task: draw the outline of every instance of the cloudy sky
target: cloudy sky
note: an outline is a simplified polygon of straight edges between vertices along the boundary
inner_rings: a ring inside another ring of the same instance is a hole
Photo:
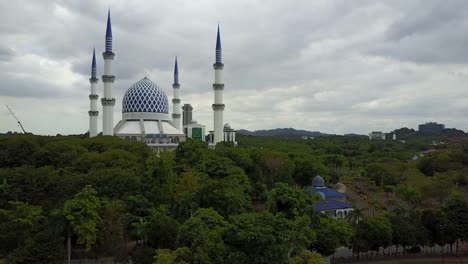
[[[121,118],[121,100],[128,87],[146,75],[164,89],[170,101],[174,56],[178,55],[182,103],[191,103],[194,108],[194,119],[212,128],[213,69],[216,27],[220,22],[223,52],[225,93],[225,121],[237,129],[243,128],[251,130],[288,127],[333,133],[367,133],[373,130],[389,131],[401,127],[416,127],[420,122],[435,121],[468,131],[468,1],[444,0],[332,1],[258,0],[210,1],[206,0],[134,1],[70,0],[66,1],[0,0],[0,103],[10,105],[27,130],[36,134],[83,133],[88,130],[89,80],[92,49],[95,44],[98,55],[98,76],[103,74],[102,56],[107,9],[111,9],[115,53],[114,70],[116,77],[114,92],[116,98],[115,123]],[[19,131],[16,122],[5,107],[0,106],[0,132]],[[103,82],[99,82],[100,94]]]

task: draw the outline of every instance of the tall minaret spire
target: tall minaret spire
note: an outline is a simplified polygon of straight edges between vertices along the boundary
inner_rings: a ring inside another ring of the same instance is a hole
[[[90,102],[89,121],[89,137],[93,137],[97,136],[97,120],[99,112],[97,110],[97,105],[98,95],[96,89],[96,85],[98,81],[96,77],[96,64],[95,49],[93,49],[93,55],[91,69],[91,78],[89,79],[91,86],[91,91],[89,96]]]
[[[216,50],[216,63],[218,63],[222,64],[222,55],[221,40],[220,36],[219,23],[218,25],[217,33]]]
[[[181,100],[179,98],[179,92],[180,88],[178,71],[178,67],[177,56],[175,57],[174,76],[174,82],[172,86],[173,88],[173,97],[172,101],[173,105],[173,112],[172,116],[174,125],[176,128],[180,130],[181,123],[180,104]]]
[[[110,9],[108,13],[106,33],[105,40],[105,52],[103,53],[104,63],[104,75],[102,76],[102,80],[104,84],[104,93],[103,97],[101,101],[103,108],[103,135],[113,135],[113,110],[115,103],[115,98],[112,97],[112,86],[116,77],[112,75],[112,62],[114,59],[115,55],[112,50],[112,29],[111,24]]]
[[[224,140],[223,131],[223,113],[225,106],[223,103],[223,95],[224,85],[222,79],[222,72],[224,65],[222,62],[222,57],[221,40],[220,36],[219,23],[218,25],[216,45],[216,61],[213,65],[215,72],[215,81],[213,85],[214,93],[214,103],[212,106],[214,113],[214,136],[213,143],[216,144]]]

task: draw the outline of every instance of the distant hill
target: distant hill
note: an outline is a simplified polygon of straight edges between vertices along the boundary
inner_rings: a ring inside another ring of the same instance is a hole
[[[316,131],[297,130],[292,128],[276,128],[278,129],[262,130],[250,131],[242,129],[238,131],[239,134],[252,136],[267,137],[300,137],[304,136],[311,137],[315,137],[332,136],[332,134],[327,134]]]

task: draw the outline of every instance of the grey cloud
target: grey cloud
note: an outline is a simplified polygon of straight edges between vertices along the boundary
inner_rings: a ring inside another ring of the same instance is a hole
[[[3,43],[0,49],[0,78],[4,84],[0,96],[10,96],[19,102],[27,100],[30,113],[26,118],[32,118],[34,112],[43,110],[44,106],[31,98],[67,101],[68,114],[78,121],[65,123],[66,128],[59,130],[71,133],[86,130],[91,57],[94,44],[98,61],[98,75],[102,75],[103,65],[102,57],[107,9],[111,7],[115,57],[113,68],[116,77],[114,96],[120,102],[127,88],[146,74],[166,91],[170,98],[174,55],[179,57],[182,103],[190,102],[196,107],[195,118],[209,129],[212,125],[212,93],[214,53],[216,26],[220,21],[223,49],[226,114],[225,120],[236,128],[258,129],[289,126],[333,133],[364,132],[402,126],[415,126],[429,118],[439,118],[468,129],[462,120],[468,108],[464,106],[464,84],[467,80],[468,38],[461,32],[468,27],[467,4],[463,1],[408,1],[404,0],[386,1],[361,0],[357,1],[262,1],[258,0],[216,1],[211,0],[166,2],[158,1],[109,2],[92,0],[60,1],[21,1],[0,2],[0,34]],[[43,125],[31,122],[37,131],[55,131],[54,122],[61,117],[52,113]],[[55,82],[53,74],[48,74],[48,70],[60,75],[61,82]],[[120,103],[116,104],[115,119],[119,119]],[[34,64],[30,64],[31,56],[35,56]],[[102,82],[97,86],[102,93]]]
[[[16,54],[15,53],[11,48],[7,47],[0,46],[0,61],[8,61],[12,59]]]

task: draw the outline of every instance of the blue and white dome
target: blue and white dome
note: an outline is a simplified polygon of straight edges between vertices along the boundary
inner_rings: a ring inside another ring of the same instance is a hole
[[[315,176],[312,180],[312,187],[319,188],[324,188],[325,186],[325,182],[323,178],[319,175]]]
[[[127,91],[124,96],[122,102],[122,112],[125,113],[139,112],[158,113],[163,113],[168,114],[168,99],[164,91],[158,86],[146,77],[132,85]]]

